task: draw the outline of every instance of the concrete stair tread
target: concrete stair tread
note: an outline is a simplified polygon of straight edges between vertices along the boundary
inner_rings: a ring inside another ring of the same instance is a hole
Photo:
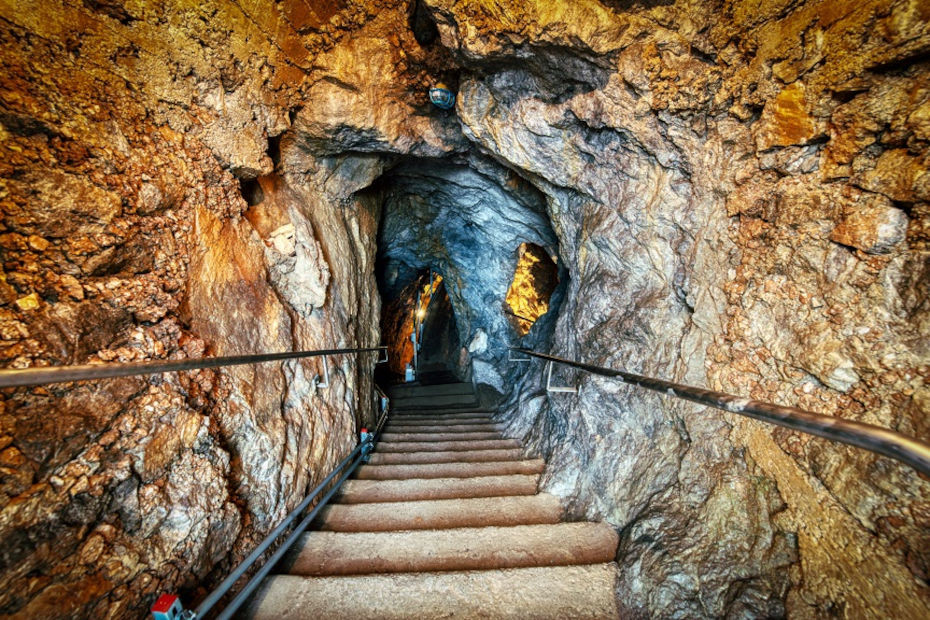
[[[315,523],[322,530],[350,532],[370,532],[400,530],[444,529],[468,527],[499,526],[558,523],[563,510],[557,497],[544,493],[535,495],[521,496],[469,498],[359,504],[330,504],[321,511]]]
[[[402,573],[358,576],[314,577],[280,575],[268,579],[245,613],[245,617],[261,620],[298,620],[324,618],[355,619],[466,618],[509,619],[602,619],[618,617],[614,592],[617,569],[615,564],[426,573]]]
[[[538,485],[538,474],[512,474],[495,476],[481,476],[465,478],[445,478],[390,480],[348,480],[342,486],[338,500],[342,504],[351,503],[396,502],[436,499],[450,499],[480,497],[496,497],[516,495],[535,495]]]
[[[492,416],[480,413],[464,412],[461,414],[441,414],[429,413],[403,414],[392,412],[389,419],[389,423],[408,424],[425,424],[429,425],[442,424],[494,423],[496,422]]]
[[[515,461],[524,459],[523,450],[516,448],[507,449],[474,450],[464,451],[448,451],[440,452],[436,451],[416,452],[376,452],[371,455],[369,463],[373,465],[388,464],[411,464],[434,463],[467,462],[486,462]]]
[[[465,394],[474,395],[474,387],[471,383],[461,382],[456,383],[452,383],[428,385],[406,385],[402,384],[389,387],[387,391],[388,396],[400,398],[405,396],[414,395],[430,396],[434,395]]]
[[[427,419],[446,420],[450,420],[468,418],[481,418],[492,419],[494,412],[482,411],[477,409],[462,411],[448,411],[444,410],[426,411],[421,410],[411,411],[405,411],[398,408],[392,407],[391,416],[391,420],[403,420],[423,418]]]
[[[493,439],[491,440],[472,440],[450,441],[424,442],[377,442],[376,453],[401,452],[438,452],[517,448],[523,447],[518,441],[513,439]]]
[[[503,439],[501,433],[496,431],[492,432],[472,432],[460,431],[449,433],[408,433],[386,432],[382,433],[381,438],[385,441],[399,442],[426,441],[473,440],[494,439]]]
[[[288,574],[320,576],[396,572],[417,572],[459,570],[481,570],[535,566],[560,566],[578,564],[597,564],[612,562],[619,540],[613,528],[604,523],[581,522],[503,527],[487,527],[395,532],[316,532],[304,535],[286,559]]]
[[[413,421],[412,422],[391,420],[384,428],[390,427],[396,430],[389,432],[410,432],[409,429],[413,429],[425,427],[433,427],[438,429],[438,433],[450,429],[469,430],[483,432],[482,427],[495,426],[494,430],[499,430],[506,427],[488,420],[476,421],[447,421],[443,422],[427,421]]]
[[[385,426],[384,432],[393,434],[397,433],[420,434],[429,434],[434,433],[441,434],[445,434],[461,432],[493,432],[500,433],[503,429],[501,425],[487,423],[483,424],[469,424],[465,425],[451,424],[434,424],[428,425],[398,424],[390,423]]]
[[[443,408],[471,408],[478,407],[479,403],[473,394],[450,394],[447,395],[405,396],[393,398],[391,402],[396,409],[421,410]]]
[[[563,510],[558,498],[538,491],[539,476],[546,466],[542,459],[525,458],[520,442],[502,437],[505,427],[478,406],[471,383],[391,387],[392,414],[368,463],[357,469],[353,480],[345,481],[335,501],[322,509],[313,525],[316,530],[303,536],[278,568],[292,574],[267,578],[244,615],[261,619],[372,618],[485,618],[494,619],[617,618],[615,555],[619,536],[607,523],[560,523]]]
[[[389,480],[419,478],[423,479],[438,478],[464,478],[468,477],[515,474],[538,474],[542,472],[545,465],[543,459],[525,459],[518,461],[504,461],[469,463],[465,462],[422,464],[366,465],[359,468],[356,472],[356,478],[372,480]]]

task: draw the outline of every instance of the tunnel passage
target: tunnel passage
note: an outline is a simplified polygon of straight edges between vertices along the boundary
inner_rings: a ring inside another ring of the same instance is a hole
[[[441,380],[464,379],[455,372],[461,366],[460,353],[460,341],[453,307],[443,282],[440,281],[433,294],[427,307],[420,311],[419,320],[421,326],[419,338],[420,347],[418,364],[418,375],[422,381],[429,376],[432,381]]]
[[[558,242],[548,219],[544,197],[521,177],[493,162],[474,155],[443,160],[410,159],[387,171],[371,188],[381,205],[382,216],[378,241],[378,281],[383,304],[382,331],[385,344],[399,352],[390,369],[397,376],[413,358],[407,343],[413,327],[412,311],[418,290],[422,297],[429,287],[429,272],[442,273],[441,285],[429,292],[435,297],[423,310],[422,369],[445,369],[462,379],[474,375],[476,382],[502,394],[505,390],[507,347],[517,344],[522,336],[543,343],[554,322],[568,272],[551,259],[558,256]],[[529,269],[525,264],[528,257],[544,257],[554,273],[548,273],[545,266]],[[530,325],[543,315],[542,305],[551,310],[540,329],[529,330]],[[514,307],[533,315],[532,321],[514,321]],[[532,272],[533,277],[520,277],[523,284],[514,293],[514,275]],[[533,298],[526,304],[514,300]]]
[[[382,330],[382,343],[388,346],[389,354],[388,372],[395,381],[404,375],[408,366],[421,375],[427,373],[441,375],[452,380],[460,379],[457,373],[460,342],[453,308],[441,275],[429,271],[416,274],[413,280],[401,288],[398,295],[383,305],[381,322]],[[418,345],[415,355],[414,344]],[[414,331],[418,335],[413,338]]]

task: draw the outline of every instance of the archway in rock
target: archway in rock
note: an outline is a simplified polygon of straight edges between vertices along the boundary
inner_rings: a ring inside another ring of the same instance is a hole
[[[435,370],[444,369],[462,378],[472,376],[492,397],[505,395],[508,346],[545,343],[551,333],[569,274],[553,263],[552,289],[546,291],[547,307],[552,309],[532,332],[515,328],[508,298],[522,255],[521,248],[532,247],[549,258],[559,256],[558,240],[550,225],[543,195],[515,173],[475,154],[439,159],[411,158],[386,171],[366,192],[381,206],[377,271],[380,292],[383,301],[382,330],[384,341],[395,353],[390,369],[396,377],[413,358],[408,341],[413,329],[417,290],[421,297],[431,292],[429,272],[442,273],[441,288],[436,288],[437,297],[423,309],[422,363]]]
[[[501,411],[511,433],[548,458],[543,483],[577,516],[601,515],[623,533],[618,558],[626,615],[708,617],[848,614],[922,618],[930,608],[927,480],[877,457],[592,377],[577,376],[577,396],[542,394],[540,364],[507,365],[506,346],[517,343],[590,362],[928,435],[930,193],[927,178],[930,28],[918,2],[782,3],[603,0],[584,2],[238,2],[207,0],[200,3],[10,3],[2,25],[6,96],[2,100],[3,268],[0,285],[6,365],[20,367],[375,345],[378,329],[377,271],[384,300],[431,268],[443,274],[459,340],[480,384],[514,392]],[[156,591],[212,580],[247,553],[355,443],[358,424],[371,421],[371,355],[333,363],[330,388],[317,390],[320,360],[4,393],[0,527],[11,564],[0,599],[5,614],[80,616],[142,614]],[[522,242],[559,256],[560,280],[547,312],[521,340],[506,313],[506,297]],[[425,90],[442,79],[456,90],[456,110],[436,111]]]

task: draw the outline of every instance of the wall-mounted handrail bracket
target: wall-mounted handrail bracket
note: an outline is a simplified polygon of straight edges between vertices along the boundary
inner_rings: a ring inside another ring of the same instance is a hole
[[[529,362],[533,359],[531,357],[527,356],[523,358],[513,356],[513,349],[509,347],[508,352],[508,357],[507,361],[515,363]]]
[[[552,372],[553,362],[549,361],[547,364],[546,375],[547,373],[546,386],[547,392],[554,393],[577,393],[578,391],[577,387],[573,386],[554,386],[551,384],[552,378]]]
[[[383,364],[389,362],[389,353],[387,347],[383,347],[379,349],[379,357],[376,361],[376,364]],[[383,353],[383,358],[381,357],[381,353]]]
[[[375,429],[375,434],[380,434],[381,427],[385,419],[390,408],[390,399],[381,388],[376,385],[374,387],[375,393],[376,405],[378,413],[378,420]]]
[[[324,373],[322,379],[318,374],[314,379],[316,386],[317,390],[329,388],[330,384],[330,378],[328,362],[328,358],[324,355],[322,358]]]

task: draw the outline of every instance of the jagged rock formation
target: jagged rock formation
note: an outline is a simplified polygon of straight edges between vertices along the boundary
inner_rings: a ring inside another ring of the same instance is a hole
[[[339,179],[338,165],[302,153],[296,178],[279,164],[287,149],[277,143],[304,99],[311,57],[331,47],[347,29],[371,19],[377,8],[316,3],[314,10],[291,3],[285,16],[221,0],[190,5],[3,2],[0,124],[3,276],[2,295],[3,362],[15,366],[190,357],[376,344],[378,307],[373,272],[377,213],[349,199],[352,187]],[[373,357],[334,359],[332,388],[316,391],[319,361],[234,367],[226,370],[6,391],[0,416],[0,613],[21,617],[140,617],[158,592],[207,586],[247,552],[354,444],[355,427],[369,418]]]
[[[847,2],[615,1],[473,3],[450,0],[254,3],[246,7],[232,0],[152,7],[97,0],[80,4],[2,2],[0,101],[4,273],[0,289],[4,363],[15,366],[236,353],[265,348],[365,345],[376,341],[375,251],[381,214],[381,255],[398,275],[397,291],[420,266],[441,270],[476,377],[508,398],[511,431],[548,458],[544,488],[564,499],[576,516],[607,519],[620,530],[618,603],[631,616],[922,616],[930,606],[930,485],[904,466],[858,451],[588,377],[563,375],[581,386],[578,397],[543,394],[539,365],[508,366],[504,349],[518,334],[502,310],[521,241],[545,246],[565,269],[551,307],[524,341],[573,358],[876,423],[928,439],[930,358],[928,141],[930,137],[929,13],[917,0]],[[241,555],[351,443],[356,421],[367,416],[368,364],[347,360],[331,392],[314,393],[314,362],[4,393],[0,426],[1,612],[37,617],[54,614],[67,592],[71,616],[138,614],[157,591],[208,581]],[[426,103],[425,88],[440,79],[457,90],[457,109],[442,113]]]

